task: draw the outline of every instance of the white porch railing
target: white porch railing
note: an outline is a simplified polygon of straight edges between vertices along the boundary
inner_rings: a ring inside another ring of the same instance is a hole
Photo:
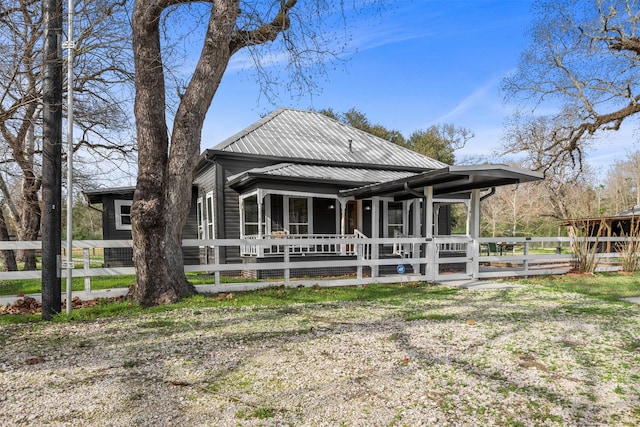
[[[357,255],[357,249],[355,245],[343,243],[342,241],[336,242],[335,239],[343,240],[348,239],[366,239],[367,237],[357,229],[352,235],[320,234],[293,234],[275,233],[261,236],[255,235],[245,236],[244,239],[252,242],[241,246],[241,256],[254,256],[259,257],[273,255],[283,255],[287,253],[291,255]],[[363,247],[363,256],[367,259],[370,255],[370,247]],[[253,243],[260,239],[273,242],[267,245]]]

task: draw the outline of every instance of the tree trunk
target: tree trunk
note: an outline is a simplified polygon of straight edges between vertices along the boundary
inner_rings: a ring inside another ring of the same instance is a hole
[[[34,241],[38,240],[41,224],[41,211],[40,202],[38,198],[38,192],[40,188],[40,183],[32,173],[25,173],[22,189],[22,196],[18,203],[20,215],[16,228],[17,239],[21,241]],[[32,250],[25,250],[20,253],[18,257],[24,264],[24,270],[36,270],[36,253]]]
[[[182,247],[182,233],[190,208],[193,180],[200,151],[200,141],[203,122],[232,54],[244,47],[274,41],[278,34],[289,27],[288,11],[296,4],[296,0],[281,1],[279,13],[269,22],[252,31],[235,30],[240,11],[238,0],[218,1],[212,6],[203,48],[190,82],[182,95],[173,123],[172,137],[169,145],[165,114],[165,89],[161,52],[159,25],[164,6],[149,0],[135,0],[132,23],[136,94],[134,111],[136,119],[138,148],[138,179],[132,207],[132,228],[136,274],[136,283],[131,294],[142,306],[176,302],[182,297],[195,294],[195,288],[185,280]]]
[[[133,299],[146,306],[176,302],[181,298],[195,293],[195,287],[186,281],[182,248],[182,231],[190,209],[194,175],[200,150],[201,131],[205,116],[223,75],[231,55],[228,34],[229,23],[234,23],[238,12],[237,5],[222,3],[213,10],[209,25],[209,36],[191,80],[183,95],[175,117],[169,154],[169,144],[165,113],[164,79],[160,49],[159,16],[154,16],[144,1],[137,1],[134,9],[133,20],[133,41],[136,70],[136,92],[135,109],[139,155],[138,179],[132,209],[132,228],[134,247],[134,262],[136,269],[136,283],[131,293]]]
[[[148,10],[149,15],[157,14],[157,16],[146,16],[147,11],[145,1],[136,1],[133,14],[133,47],[135,52],[136,86],[135,106],[134,110],[136,119],[138,150],[138,178],[131,211],[134,265],[136,269],[136,282],[130,295],[143,306],[174,302],[178,300],[178,295],[173,288],[167,269],[165,246],[166,221],[163,210],[165,203],[164,192],[168,142],[165,114],[165,90],[160,53],[160,35],[158,26],[161,10]]]
[[[2,271],[17,271],[17,265],[15,256],[15,252],[12,250],[5,250],[0,252],[0,257],[2,260]],[[3,210],[0,205],[0,241],[10,241],[10,237],[7,228]]]

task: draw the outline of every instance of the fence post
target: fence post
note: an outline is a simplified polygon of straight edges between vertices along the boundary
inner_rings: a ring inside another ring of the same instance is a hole
[[[362,279],[362,274],[363,268],[361,262],[362,264],[363,256],[363,244],[361,243],[356,243],[356,247],[357,261],[358,262],[357,269],[357,278],[358,280]]]
[[[87,294],[91,293],[91,287],[90,264],[90,255],[89,248],[83,248],[83,267],[84,285],[84,289]]]
[[[284,256],[284,279],[285,285],[286,287],[289,283],[290,277],[290,268],[289,261],[290,263],[290,258],[289,254],[290,250],[289,242],[288,241],[285,245]]]
[[[524,256],[526,257],[528,256],[529,242],[532,239],[529,237],[527,237],[524,243],[523,252]],[[524,269],[525,273],[527,273],[529,269],[529,261],[527,257],[523,262]],[[529,275],[525,275],[526,278]]]
[[[214,249],[214,268],[216,268],[216,269],[214,273],[214,281],[216,286],[219,286],[221,283],[220,271],[217,268],[220,265],[220,251],[219,246],[215,246]]]

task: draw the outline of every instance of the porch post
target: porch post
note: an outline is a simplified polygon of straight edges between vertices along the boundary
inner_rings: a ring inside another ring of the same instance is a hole
[[[468,228],[471,239],[471,243],[470,254],[468,247],[467,254],[471,259],[470,266],[471,270],[470,272],[472,279],[477,279],[479,275],[480,242],[478,240],[480,236],[480,189],[475,189],[471,191],[470,202],[468,208]]]
[[[420,199],[417,198],[412,200],[413,212],[413,231],[412,236],[416,237],[421,235],[421,210],[420,212],[421,206]],[[411,254],[412,258],[419,257],[419,245],[414,243],[411,247]],[[420,274],[420,264],[418,263],[412,266],[413,270],[415,274]]]
[[[257,199],[258,221],[258,239],[262,239],[263,237],[262,219],[263,209],[263,199],[264,195],[262,190],[259,189],[257,193]]]
[[[257,193],[256,198],[258,214],[258,234],[257,239],[259,240],[263,239],[262,217],[263,211],[263,199],[264,195],[262,190],[258,189]],[[258,256],[263,258],[264,254],[264,246],[259,244],[258,251]]]
[[[425,207],[423,205],[423,223],[425,228],[426,252],[425,250],[426,262],[425,273],[427,277],[427,281],[435,282],[438,265],[437,266],[436,259],[437,253],[433,233],[433,187],[427,185],[424,189],[425,200],[424,198]]]
[[[346,231],[346,213],[347,201],[344,199],[340,198],[338,200],[340,204],[340,210],[341,214],[340,221],[340,234],[342,238],[344,238]],[[346,255],[346,245],[342,244],[340,248],[341,255]]]
[[[373,196],[372,199],[371,222],[372,226],[372,238],[375,239],[380,237],[379,228],[380,230],[380,211],[379,213],[380,205],[380,200],[379,196]],[[379,261],[379,244],[372,244],[371,253],[371,259],[375,261]],[[379,269],[378,265],[371,265],[371,278],[378,277]]]

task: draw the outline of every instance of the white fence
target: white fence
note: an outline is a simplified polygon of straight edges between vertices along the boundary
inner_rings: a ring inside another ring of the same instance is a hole
[[[574,256],[570,253],[571,239],[558,237],[526,238],[482,238],[474,240],[466,236],[444,236],[427,239],[422,237],[378,238],[323,236],[323,239],[298,237],[294,239],[282,238],[275,242],[273,238],[259,239],[184,240],[182,245],[193,248],[213,248],[212,263],[185,266],[185,272],[211,272],[211,289],[223,289],[221,277],[230,272],[272,270],[282,271],[279,279],[266,281],[260,285],[252,283],[232,285],[237,289],[279,285],[291,286],[317,284],[328,286],[407,281],[440,281],[464,279],[480,279],[565,273],[570,270]],[[92,266],[91,254],[105,248],[131,248],[132,241],[86,240],[73,242],[73,247],[83,253],[74,256],[72,277],[84,277],[85,292],[91,292],[91,278],[97,276],[130,275],[135,273],[134,267],[114,267]],[[333,278],[291,279],[291,272],[303,269],[324,269],[350,266],[354,273],[347,277]],[[227,263],[221,261],[221,248],[232,248],[239,253],[250,247],[252,252],[265,254],[259,262]],[[40,279],[41,271],[0,272],[0,282],[27,279]],[[41,250],[41,242],[12,242],[0,241],[0,250]],[[320,257],[308,258],[314,251],[300,251],[301,247],[317,247],[321,245],[345,256],[324,260]],[[615,262],[620,256],[616,253],[598,253],[597,260],[600,269],[619,269]],[[599,238],[598,242],[621,242],[621,238]],[[60,261],[60,276],[65,277],[61,267],[69,264],[64,256]],[[487,252],[489,247],[502,247],[502,252]],[[61,242],[62,249],[67,243]]]

